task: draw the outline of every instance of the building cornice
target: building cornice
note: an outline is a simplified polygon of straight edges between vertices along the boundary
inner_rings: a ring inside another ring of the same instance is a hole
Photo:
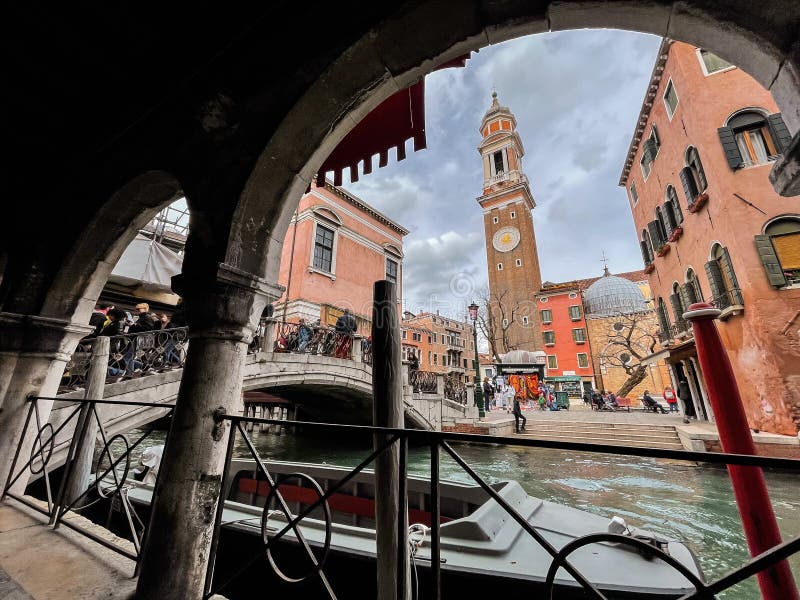
[[[387,217],[359,198],[340,187],[335,186],[331,181],[326,179],[325,184],[325,189],[335,194],[349,203],[355,206],[389,228],[403,236],[407,235],[410,231]]]
[[[658,51],[657,57],[637,121],[618,185],[626,188],[630,172],[635,163],[635,158],[644,135],[645,129],[654,105],[665,67],[673,39],[663,38]]]

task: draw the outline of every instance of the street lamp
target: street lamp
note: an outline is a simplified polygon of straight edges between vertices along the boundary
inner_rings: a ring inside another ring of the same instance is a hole
[[[478,408],[479,418],[485,418],[483,395],[479,366],[477,338],[477,328],[476,323],[478,316],[479,306],[474,302],[468,306],[470,319],[472,320],[473,324],[474,348],[474,359],[475,375],[474,396],[475,404]]]

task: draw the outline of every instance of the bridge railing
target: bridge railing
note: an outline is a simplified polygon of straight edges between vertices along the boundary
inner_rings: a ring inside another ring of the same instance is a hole
[[[356,338],[353,334],[338,332],[333,328],[288,322],[274,322],[275,336],[272,351],[277,352],[284,352],[301,353],[349,359],[353,359],[353,345]]]
[[[447,375],[444,380],[444,397],[449,400],[465,405],[467,402],[467,385],[456,376],[452,375]]]
[[[281,539],[291,531],[301,551],[309,554],[309,572],[283,580],[292,583],[305,583],[302,593],[307,598],[317,582],[317,597],[337,597],[325,570],[333,533],[331,519],[332,501],[340,497],[340,490],[390,448],[398,448],[401,468],[400,498],[407,498],[406,475],[409,445],[429,448],[430,480],[426,501],[421,509],[430,526],[424,528],[427,538],[415,537],[419,524],[409,535],[415,546],[410,558],[424,560],[431,570],[421,597],[441,599],[441,566],[442,562],[440,492],[440,456],[443,450],[518,526],[551,556],[543,597],[557,597],[555,575],[562,568],[593,598],[603,600],[607,597],[568,560],[572,553],[588,545],[610,543],[628,546],[652,560],[660,560],[683,575],[692,591],[681,597],[686,600],[710,598],[800,552],[800,538],[791,539],[766,550],[725,575],[708,583],[660,548],[659,544],[616,533],[594,533],[577,538],[557,549],[454,449],[453,443],[484,444],[598,453],[605,459],[612,454],[701,463],[780,469],[800,476],[800,460],[709,452],[696,452],[524,438],[278,420],[219,414],[215,418],[220,423],[229,421],[226,459],[222,481],[231,482],[230,466],[235,447],[241,449],[255,461],[251,476],[264,483],[268,494],[255,521],[261,545],[257,552],[226,573],[214,573],[214,562],[223,524],[224,502],[218,502],[213,526],[211,560],[207,573],[205,598],[221,592],[245,575],[255,562],[267,564],[283,577],[272,555]],[[51,402],[54,398],[32,397],[21,437],[1,497],[10,497],[49,517],[54,529],[63,525],[132,560],[139,562],[147,527],[130,500],[139,479],[158,486],[158,472],[132,472],[135,461],[147,465],[158,448],[142,452],[144,442],[152,437],[153,428],[135,436],[118,434],[109,437],[101,417],[103,404],[124,404],[136,407],[155,407],[171,411],[173,405],[133,402],[116,402],[88,399],[76,404],[72,414],[56,428],[40,419],[39,401]],[[289,475],[274,475],[247,432],[247,425],[277,425],[322,433],[331,440],[370,436],[381,440],[355,468],[345,472],[338,481],[317,482],[300,463]],[[64,519],[68,512],[94,513],[96,520],[107,521],[101,507],[123,522],[133,547],[110,541],[72,519]],[[75,494],[66,493],[87,444],[98,440],[101,448],[88,483]],[[27,472],[44,475],[47,508],[14,491],[14,484]],[[50,462],[56,445],[70,422],[76,423],[62,477],[57,492]],[[319,518],[321,508],[326,530],[324,545],[312,548],[304,539],[302,529],[304,518]],[[287,489],[292,487],[292,478],[306,490],[301,501],[284,497]],[[97,438],[85,436],[91,425],[96,424]],[[398,552],[409,553],[409,547],[397,547]],[[342,590],[339,597],[347,597],[347,590]],[[33,445],[26,444],[33,433]]]
[[[187,327],[178,327],[110,337],[110,351],[106,382],[111,383],[125,379],[149,375],[183,367],[185,362],[189,339]],[[77,346],[65,368],[59,388],[63,391],[84,387],[96,338],[84,338]]]
[[[411,385],[413,393],[432,394],[438,394],[438,384],[437,382],[439,373],[419,370],[409,370],[409,384]]]

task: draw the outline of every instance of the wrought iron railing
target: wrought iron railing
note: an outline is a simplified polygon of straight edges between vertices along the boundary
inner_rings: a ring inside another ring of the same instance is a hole
[[[415,370],[409,372],[409,382],[414,393],[435,394],[437,393],[438,389],[437,385],[438,373],[434,372]]]
[[[132,483],[127,479],[132,476],[132,455],[156,430],[152,426],[139,435],[131,442],[127,436],[119,433],[110,435],[98,411],[98,404],[131,407],[131,411],[159,409],[159,417],[170,418],[174,404],[124,401],[82,400],[63,409],[70,412],[57,426],[42,420],[39,403],[54,401],[58,398],[31,397],[25,423],[2,494],[2,499],[10,497],[47,516],[54,530],[63,525],[130,559],[137,561],[137,570],[146,527],[127,495]],[[73,519],[64,519],[68,512],[84,513],[103,500],[108,501],[106,524],[111,521],[112,511],[118,511],[124,515],[124,535],[133,543],[133,553],[126,545],[112,542],[109,538],[100,536]],[[47,508],[14,491],[14,485],[29,471],[32,476],[43,478]],[[88,443],[92,445],[94,457],[91,471],[93,475],[88,480],[74,486],[70,483],[86,450],[83,445]],[[67,449],[58,489],[54,494],[54,471],[60,466],[51,464],[54,453]],[[31,436],[33,440],[28,456],[22,456],[22,451]],[[97,443],[101,449],[97,454]],[[160,440],[156,444],[166,443]]]
[[[311,354],[341,358],[352,358],[352,348],[354,340],[354,335],[349,333],[341,333],[332,328],[320,326],[310,326],[305,324],[284,322],[275,322],[276,331],[273,351]]]
[[[449,400],[457,402],[461,404],[467,404],[467,392],[465,383],[455,376],[449,376],[451,375],[445,377],[444,382],[444,397]]]
[[[718,296],[712,299],[711,304],[715,307],[721,310],[736,306],[743,306],[744,302],[741,290],[737,288],[733,288],[729,290],[726,290]]]
[[[231,482],[230,466],[234,448],[244,446],[255,467],[249,471],[268,485],[269,494],[263,506],[259,505],[261,548],[248,560],[240,561],[235,570],[214,576],[216,553],[222,529],[231,524],[223,523],[224,502],[218,502],[214,520],[211,557],[206,579],[206,598],[224,591],[258,561],[265,560],[283,581],[309,584],[310,580],[319,579],[322,597],[338,598],[324,570],[332,536],[329,500],[388,449],[399,448],[400,498],[406,498],[406,470],[409,446],[430,448],[429,500],[425,509],[430,514],[430,588],[423,597],[441,599],[442,554],[440,532],[440,454],[443,450],[504,512],[551,557],[542,598],[553,598],[557,584],[554,576],[563,568],[590,597],[602,600],[607,597],[568,560],[574,551],[591,544],[610,543],[628,546],[653,560],[661,560],[685,576],[694,591],[682,596],[682,600],[708,599],[800,552],[800,538],[788,540],[747,561],[740,567],[708,583],[659,548],[626,534],[594,533],[577,538],[558,549],[490,484],[483,479],[454,449],[452,443],[486,444],[594,453],[655,458],[702,463],[782,469],[800,476],[800,460],[709,452],[697,452],[525,438],[277,420],[218,414],[217,422],[230,422],[223,482]],[[136,483],[131,477],[132,453],[154,432],[151,428],[131,443],[124,434],[109,436],[97,411],[97,405],[108,404],[171,410],[173,405],[133,402],[86,400],[76,403],[69,416],[57,427],[42,422],[38,403],[55,399],[32,396],[23,431],[1,498],[12,498],[49,517],[54,527],[63,525],[138,563],[147,529],[127,496]],[[362,435],[383,439],[359,464],[336,481],[322,486],[299,465],[297,474],[275,476],[247,433],[247,425],[277,425],[319,432],[333,440]],[[111,542],[65,516],[68,511],[81,511],[104,500],[108,503],[108,511],[117,510],[124,516],[135,551]],[[77,496],[69,498],[64,495],[89,425],[96,422],[102,449],[89,486]],[[303,577],[286,578],[270,555],[278,542],[291,531],[303,552],[308,553],[313,568]],[[11,489],[26,471],[45,477],[47,509]],[[72,422],[78,434],[71,436],[61,486],[53,497],[51,460],[55,448],[65,442],[57,438],[68,430]],[[302,520],[321,516],[325,524],[325,541],[317,556],[302,535]],[[292,478],[308,491],[301,505],[284,498],[282,488]],[[80,501],[91,497],[89,505],[78,506]],[[22,456],[23,449],[30,446],[29,456]],[[409,552],[404,546],[396,551]],[[311,588],[305,587],[304,598]]]
[[[122,380],[159,373],[184,366],[189,340],[187,327],[178,327],[110,337],[110,348],[106,382],[111,383]],[[83,338],[77,346],[65,368],[60,387],[62,391],[84,387],[93,349],[97,338]]]

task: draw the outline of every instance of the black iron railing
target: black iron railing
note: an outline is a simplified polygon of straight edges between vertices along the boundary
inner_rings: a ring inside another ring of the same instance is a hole
[[[658,332],[658,337],[661,342],[665,342],[693,337],[694,333],[691,325],[688,321],[681,319],[681,320],[671,324],[667,330],[661,329]]]
[[[348,359],[352,358],[352,349],[355,335],[348,333],[341,333],[332,328],[320,326],[312,326],[298,323],[276,322],[275,326],[276,332],[272,351],[280,352],[304,353]]]
[[[444,397],[449,400],[463,404],[467,404],[467,393],[466,384],[456,376],[449,375],[444,378]]]
[[[174,404],[121,401],[83,400],[63,408],[69,413],[55,427],[49,422],[42,421],[39,403],[58,400],[55,398],[31,397],[25,424],[1,498],[10,497],[47,516],[54,530],[63,525],[130,559],[138,562],[146,526],[127,496],[131,483],[128,478],[132,476],[132,453],[151,437],[155,429],[150,427],[132,441],[126,435],[109,433],[98,411],[98,406],[103,404],[130,408],[131,413],[142,410],[159,409],[159,417],[170,417]],[[108,501],[106,522],[110,522],[112,511],[119,510],[125,517],[126,533],[133,545],[133,553],[124,545],[114,543],[84,527],[74,520],[63,518],[70,512],[83,513],[102,500]],[[47,509],[13,490],[15,484],[29,471],[32,476],[43,478],[47,503]],[[86,443],[93,445],[92,475],[85,481],[73,486],[71,482],[85,453]],[[54,453],[66,452],[58,490],[54,493],[53,471],[61,465],[51,465]],[[32,437],[29,453],[23,456],[22,452]]]
[[[111,383],[125,379],[149,375],[183,367],[188,346],[188,327],[179,327],[110,337],[110,348],[106,383]],[[96,338],[84,338],[78,345],[65,368],[60,386],[61,392],[84,387]]]
[[[715,307],[721,310],[724,310],[731,307],[739,306],[743,306],[744,302],[741,290],[737,288],[731,288],[733,289],[726,290],[718,296],[712,299],[711,304]]]
[[[230,422],[223,482],[231,482],[230,466],[234,448],[244,445],[254,462],[253,475],[267,483],[270,492],[261,510],[261,549],[224,576],[214,577],[214,562],[223,524],[224,502],[218,502],[214,521],[211,558],[206,579],[206,598],[223,591],[241,577],[256,561],[265,560],[284,581],[308,583],[318,578],[324,597],[338,598],[324,570],[332,536],[329,499],[389,449],[398,447],[401,482],[405,482],[408,446],[430,448],[429,512],[430,516],[430,588],[422,596],[437,599],[441,598],[440,491],[440,455],[443,450],[513,521],[551,556],[544,598],[553,598],[556,572],[562,568],[586,591],[587,597],[603,600],[606,596],[568,561],[572,553],[587,545],[608,542],[632,547],[652,559],[663,561],[685,576],[694,591],[681,597],[685,600],[710,598],[800,552],[800,538],[789,540],[760,554],[717,580],[705,582],[660,548],[625,534],[595,533],[578,538],[557,549],[465,461],[453,447],[453,443],[486,444],[571,451],[643,457],[716,464],[774,468],[800,474],[800,460],[756,456],[633,447],[524,438],[276,420],[218,414],[217,422]],[[48,516],[55,528],[62,524],[137,562],[137,568],[146,528],[128,499],[128,491],[137,484],[131,480],[131,455],[152,434],[152,428],[131,442],[122,434],[109,436],[97,411],[98,404],[122,405],[143,409],[173,409],[172,405],[146,403],[85,400],[76,403],[69,416],[56,427],[42,421],[38,403],[55,399],[33,397],[3,493]],[[277,425],[325,433],[328,439],[347,439],[360,435],[383,439],[359,464],[336,481],[323,487],[298,464],[298,473],[275,477],[246,431],[248,424]],[[63,516],[70,511],[80,511],[80,501],[91,497],[92,504],[105,498],[125,516],[135,551],[107,540]],[[90,484],[76,497],[66,498],[66,483],[74,470],[89,423],[96,423],[101,450]],[[291,531],[302,551],[308,554],[312,568],[304,577],[287,577],[270,557],[276,543]],[[12,489],[26,471],[45,477],[47,510]],[[69,423],[75,423],[77,433],[67,440],[68,450],[62,482],[54,497],[51,485],[51,458],[65,440],[59,438],[69,431]],[[317,555],[304,538],[300,526],[305,518],[319,519],[320,511],[326,527],[325,541]],[[303,507],[283,497],[281,487],[291,477],[313,494],[314,500],[303,500]],[[282,523],[278,528],[267,526],[269,520],[277,515]],[[405,483],[401,483],[400,498],[405,497]],[[409,548],[398,548],[397,552],[407,552]],[[311,588],[303,588],[305,598]]]
[[[435,394],[437,393],[438,389],[437,385],[438,373],[434,372],[415,370],[411,370],[409,374],[409,382],[414,393]]]

